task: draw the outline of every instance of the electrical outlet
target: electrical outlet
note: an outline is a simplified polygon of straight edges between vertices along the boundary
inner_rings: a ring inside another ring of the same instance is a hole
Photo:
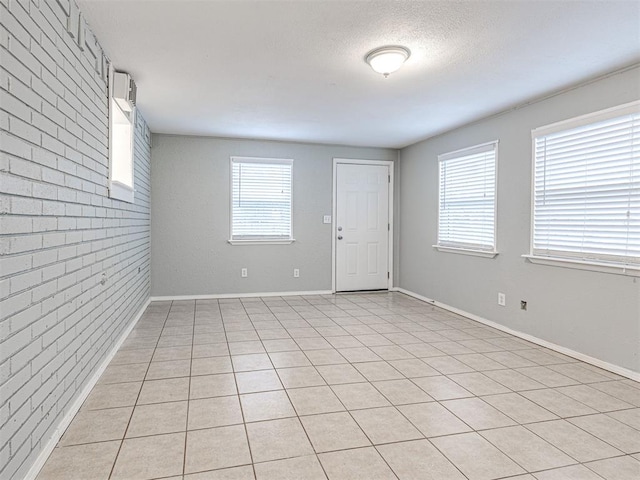
[[[324,215],[323,218],[323,223],[326,224],[330,224],[331,222],[331,215]]]
[[[299,278],[300,274],[299,268],[298,270],[297,268],[293,270],[293,274],[294,278]]]
[[[506,306],[506,295],[503,293],[499,292],[498,295],[498,305],[502,306]]]
[[[242,268],[241,271],[241,277],[244,278],[248,277],[248,272],[247,268]]]
[[[527,310],[527,301],[521,300],[520,302],[520,306],[521,310]]]

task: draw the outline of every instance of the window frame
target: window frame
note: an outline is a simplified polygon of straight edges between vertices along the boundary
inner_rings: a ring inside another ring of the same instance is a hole
[[[119,106],[115,102],[113,95],[114,90],[113,85],[115,69],[111,63],[109,66],[108,91],[108,152],[109,158],[108,181],[108,194],[110,198],[130,203],[135,203],[135,140],[136,118],[137,108],[133,108],[129,115],[121,110]],[[118,159],[114,156],[114,120],[116,107],[122,113],[129,122],[131,131],[130,145],[131,165],[131,186],[113,179],[114,167]]]
[[[229,164],[229,236],[228,243],[232,245],[285,245],[292,244],[295,240],[293,234],[294,230],[293,205],[294,192],[293,171],[294,159],[279,158],[261,157],[231,156]],[[290,234],[289,238],[262,237],[257,235],[253,238],[234,238],[233,233],[233,167],[234,163],[244,163],[282,165],[289,165],[291,169],[290,182]]]
[[[640,277],[640,264],[627,263],[595,258],[581,258],[576,254],[572,255],[568,251],[566,256],[553,254],[543,255],[534,251],[535,222],[536,148],[536,138],[547,135],[573,129],[640,111],[640,100],[639,100],[578,116],[532,129],[531,134],[531,196],[529,252],[521,256],[529,263],[605,273],[629,276]]]
[[[494,258],[499,254],[498,247],[498,187],[499,171],[498,167],[499,153],[499,140],[495,140],[471,146],[438,155],[438,187],[437,191],[438,197],[436,243],[431,246],[440,252],[461,254],[487,258]],[[441,170],[443,161],[451,160],[475,153],[479,153],[485,150],[489,151],[491,146],[493,146],[494,156],[494,183],[493,222],[493,246],[492,250],[477,248],[470,246],[455,246],[440,243],[441,191]]]

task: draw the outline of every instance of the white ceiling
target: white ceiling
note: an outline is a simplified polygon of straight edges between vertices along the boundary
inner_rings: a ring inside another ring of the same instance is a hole
[[[536,0],[502,1],[249,1],[79,0],[80,7],[116,69],[130,72],[138,85],[138,105],[153,132],[389,147],[398,148],[582,81],[640,61],[640,1],[550,1]],[[411,49],[411,56],[403,68],[386,79],[372,71],[363,59],[368,51],[386,44],[399,44]]]

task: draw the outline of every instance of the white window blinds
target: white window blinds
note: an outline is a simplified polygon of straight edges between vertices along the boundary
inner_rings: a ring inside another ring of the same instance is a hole
[[[232,157],[231,162],[232,168],[231,229],[231,240],[288,240],[292,238],[292,160],[237,157]]]
[[[496,183],[496,159],[497,141],[445,154],[439,156],[439,195],[438,246],[495,253]]]
[[[635,103],[533,130],[534,171],[532,255],[636,265],[640,263],[640,102]]]

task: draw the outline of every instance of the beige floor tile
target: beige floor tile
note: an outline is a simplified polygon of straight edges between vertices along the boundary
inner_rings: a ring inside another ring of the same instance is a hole
[[[525,469],[530,472],[544,470],[561,467],[577,463],[576,461],[564,453],[522,426],[500,428],[481,432],[481,435]]]
[[[269,358],[268,354],[264,353],[259,354],[252,354],[231,356],[234,372],[239,372],[259,370],[270,369],[274,368]]]
[[[452,412],[459,418],[475,430],[504,427],[517,424],[513,420],[479,398],[468,398],[466,399],[460,399],[441,402],[443,406]]]
[[[338,398],[328,386],[319,386],[313,387],[290,389],[287,392],[292,403],[298,415],[310,415],[314,414],[336,412],[346,410]]]
[[[322,365],[341,364],[347,363],[347,360],[336,350],[332,348],[327,349],[305,350],[305,353],[307,357],[313,365]]]
[[[636,429],[636,430],[640,430],[640,408],[633,408],[633,409],[617,411],[618,412],[609,412],[608,415],[614,418],[620,422],[624,423]]]
[[[225,373],[229,373],[233,371],[230,356],[216,356],[214,357],[205,357],[192,359],[191,372],[191,376],[202,375],[208,375]]]
[[[548,368],[575,380],[582,383],[592,383],[606,381],[609,379],[608,377],[589,369],[583,367],[581,363],[569,363],[571,364],[551,365]]]
[[[411,379],[414,383],[436,400],[446,400],[459,398],[472,397],[473,394],[446,377],[444,376],[430,376],[432,377],[417,378]]]
[[[253,458],[255,463],[262,462],[306,455],[313,454],[313,449],[300,423],[300,420],[296,418],[283,419],[247,424],[247,430]]]
[[[497,370],[504,369],[504,366],[500,363],[480,353],[471,354],[455,355],[453,357],[462,362],[477,371]]]
[[[539,436],[560,449],[572,457],[580,462],[588,462],[624,454],[615,448],[572,424],[564,420],[559,420],[528,425],[527,428]]]
[[[400,480],[465,480],[464,476],[427,440],[419,440],[376,446],[378,451]]]
[[[100,376],[98,384],[109,384],[129,382],[140,382],[144,380],[149,364],[145,363],[135,363],[137,364],[115,365],[110,365],[105,369],[104,373]]]
[[[591,387],[608,394],[633,405],[636,407],[640,407],[640,389],[634,387],[625,383],[622,379],[621,381],[611,381],[607,382],[590,384]]]
[[[229,350],[228,345],[225,341],[225,343],[216,343],[210,344],[194,345],[192,351],[192,359],[201,358],[211,357],[218,356],[229,356]]]
[[[389,467],[380,456],[374,448],[361,448],[357,449],[320,454],[319,458],[330,480],[396,480],[395,476]]]
[[[235,374],[239,394],[260,392],[283,389],[284,388],[275,370],[257,370],[259,371],[241,372]]]
[[[403,375],[386,362],[381,361],[377,362],[356,363],[352,365],[370,382],[377,381],[399,379],[404,378]]]
[[[56,447],[37,477],[37,480],[107,480],[109,476],[120,447],[120,441],[112,441],[82,445],[62,447]]]
[[[472,429],[437,402],[425,403],[400,406],[398,408],[403,415],[407,418],[427,437],[431,437],[461,433],[471,431]]]
[[[388,361],[406,359],[415,359],[415,357],[411,354],[402,348],[393,344],[388,346],[374,346],[370,347],[373,352],[379,356],[384,360]]]
[[[357,362],[367,362],[378,361],[382,359],[371,350],[367,347],[355,347],[353,348],[337,348],[338,352],[346,359],[350,362],[354,363]]]
[[[173,379],[169,379],[146,381],[143,384],[137,404],[141,404],[162,403],[183,400],[187,400],[189,395],[189,378],[177,378]]]
[[[234,374],[232,373],[223,374],[196,376],[191,377],[189,398],[194,399],[212,397],[231,395],[237,394],[237,391]]]
[[[228,343],[236,342],[253,341],[258,341],[259,337],[256,331],[252,330],[252,326],[249,322],[246,327],[245,327],[240,324],[236,328],[242,328],[242,330],[237,330],[230,324],[226,324],[225,328],[227,329],[226,335]]]
[[[554,371],[544,366],[539,366],[535,367],[526,367],[517,369],[517,371],[539,382],[548,387],[559,387],[578,384],[579,382],[573,379]]]
[[[298,337],[295,341],[301,349],[308,353],[315,350],[330,349],[332,348],[331,344],[323,338],[318,338],[310,337],[302,338]]]
[[[185,473],[190,473],[251,464],[251,458],[244,425],[235,425],[202,430],[196,430],[187,432]]]
[[[362,347],[363,344],[353,337],[349,335],[344,335],[342,336],[332,336],[327,338],[328,343],[330,343],[333,347],[338,349]]]
[[[271,340],[263,340],[262,342],[267,352],[272,353],[276,352],[297,351],[301,349],[296,342],[292,339],[273,339]]]
[[[316,452],[324,452],[366,446],[371,444],[357,424],[348,413],[340,412],[302,417],[301,421],[311,441]]]
[[[433,399],[413,383],[405,378],[400,380],[390,380],[377,382],[373,382],[373,384],[377,390],[381,392],[393,405],[401,405],[415,403],[421,403],[433,401]]]
[[[361,382],[365,382],[366,380],[351,364],[341,364],[337,365],[323,365],[315,367],[328,384],[332,385],[341,384]]]
[[[495,371],[488,371],[484,372],[485,375],[512,390],[518,392],[522,391],[547,388],[544,385],[521,373],[515,370],[497,370]]]
[[[640,431],[639,431],[604,414],[586,416],[573,418],[569,420],[573,424],[599,438],[626,453],[635,453],[640,452]]]
[[[356,383],[352,384],[347,384],[333,385],[332,388],[334,392],[345,406],[349,410],[372,408],[384,406],[388,406],[391,404],[369,383]]]
[[[374,409],[360,410],[352,412],[352,416],[374,445],[419,439],[424,437],[395,407],[383,407]]]
[[[409,344],[400,344],[402,348],[406,350],[413,355],[424,360],[425,358],[440,356],[444,355],[444,353],[433,346],[423,342],[417,343],[410,342]]]
[[[474,372],[474,369],[463,363],[451,356],[444,356],[424,358],[423,361],[433,368],[445,375],[448,375],[460,373]]]
[[[114,357],[110,363],[110,365],[120,365],[140,363],[149,363],[153,356],[156,349],[152,348],[141,348],[143,349],[127,350],[119,350]]]
[[[289,400],[284,390],[279,391],[265,392],[241,395],[240,398],[244,415],[245,422],[251,422],[283,418],[295,416],[295,411]]]
[[[588,463],[585,466],[595,472],[606,480],[637,480],[640,476],[640,461],[637,460],[630,456],[624,456],[610,459],[602,460],[596,462]]]
[[[429,376],[439,376],[440,373],[425,363],[420,359],[414,359],[390,360],[388,363],[407,378],[413,378]]]
[[[153,355],[153,362],[169,361],[178,360],[190,360],[192,355],[192,346],[179,346],[177,347],[157,348]]]
[[[475,372],[471,373],[467,373],[451,375],[447,377],[457,383],[467,390],[477,396],[498,394],[503,393],[509,393],[510,390],[493,380],[479,372]]]
[[[482,399],[514,420],[518,423],[523,424],[557,419],[558,417],[554,414],[532,402],[526,398],[516,393],[505,393],[507,394],[491,395],[482,397]]]
[[[187,406],[188,402],[184,401],[144,405],[139,405],[135,407],[126,434],[126,438],[181,432],[186,431],[187,417]]]
[[[553,389],[546,389],[542,390],[536,390],[519,392],[524,396],[535,403],[557,415],[563,418],[576,416],[593,414],[597,412],[591,408]]]
[[[310,366],[308,367],[298,367],[278,369],[277,372],[285,388],[295,388],[317,386],[326,385],[326,383],[322,377],[314,367]]]
[[[260,340],[254,340],[252,341],[230,342],[229,345],[229,350],[231,355],[239,355],[248,354],[265,353],[265,348]]]
[[[119,440],[123,438],[134,407],[124,407],[122,408],[116,408],[100,410],[89,410],[83,409],[76,415],[60,441],[59,446],[65,446],[98,442],[102,442],[110,440]]]
[[[165,435],[157,435],[148,437],[134,438],[124,440],[116,461],[111,478],[115,480],[150,479],[182,474],[184,461],[185,433],[176,433]]]
[[[169,360],[171,361],[152,362],[149,367],[146,377],[146,380],[151,380],[169,378],[186,377],[190,376],[191,360]]]
[[[234,467],[217,470],[213,470],[205,472],[190,474],[183,476],[184,480],[254,480],[255,478],[253,468],[252,466],[243,466],[239,467]]]
[[[225,396],[220,397],[191,400],[189,403],[188,426],[189,430],[208,428],[239,424],[243,423],[243,417],[239,401],[237,396]]]
[[[574,465],[535,473],[534,475],[537,480],[602,480],[602,477],[601,477],[582,465]]]
[[[269,356],[273,364],[277,368],[282,368],[295,367],[310,366],[311,364],[305,355],[302,351],[296,351],[292,352],[280,352],[270,353]]]
[[[524,470],[477,433],[467,433],[435,438],[431,440],[440,451],[470,480],[487,480],[523,474]]]
[[[82,407],[83,409],[92,410],[131,406],[135,405],[139,393],[143,382],[134,382],[132,383],[123,383],[100,385],[96,385],[92,390],[90,394],[87,398]]]
[[[515,353],[507,351],[499,351],[497,352],[488,352],[484,354],[487,357],[498,362],[508,368],[519,368],[531,366],[535,366],[535,363],[520,356]]]
[[[606,412],[632,408],[633,405],[606,394],[587,385],[575,385],[572,386],[557,388],[557,391],[600,412]]]
[[[326,480],[326,476],[316,456],[314,455],[305,456],[262,463],[255,464],[256,478],[258,480]]]

